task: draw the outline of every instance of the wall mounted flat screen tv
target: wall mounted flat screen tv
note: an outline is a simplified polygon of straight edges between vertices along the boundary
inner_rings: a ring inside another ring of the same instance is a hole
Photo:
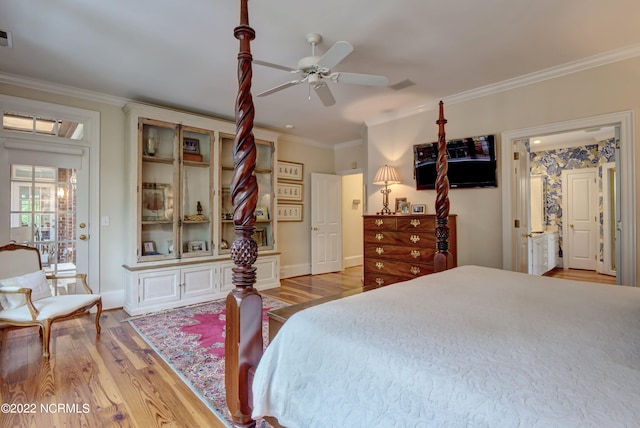
[[[480,136],[447,141],[446,146],[448,165],[448,177],[451,188],[497,187],[496,172],[496,156],[494,139],[493,135]],[[437,142],[414,145],[414,161],[416,186],[418,190],[435,188],[436,174]]]

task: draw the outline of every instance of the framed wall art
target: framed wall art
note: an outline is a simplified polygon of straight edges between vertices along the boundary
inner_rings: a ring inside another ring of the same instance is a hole
[[[303,183],[277,182],[277,199],[284,201],[303,201]]]
[[[277,208],[278,212],[278,221],[302,221],[303,217],[303,204],[278,204]]]
[[[287,161],[277,161],[277,179],[282,180],[303,181],[303,169],[304,167],[302,163],[291,162]]]

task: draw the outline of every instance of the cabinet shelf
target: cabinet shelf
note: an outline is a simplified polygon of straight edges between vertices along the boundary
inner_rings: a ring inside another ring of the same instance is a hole
[[[183,161],[183,165],[185,166],[196,167],[200,167],[204,168],[209,167],[209,164],[207,162],[191,161]]]
[[[156,163],[169,164],[173,164],[174,159],[169,157],[159,157],[155,156],[143,155],[141,159],[145,162]]]

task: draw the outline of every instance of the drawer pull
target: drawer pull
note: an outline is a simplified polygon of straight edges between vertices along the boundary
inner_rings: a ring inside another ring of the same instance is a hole
[[[419,241],[420,241],[420,236],[416,235],[411,235],[409,239],[415,244],[416,243]]]
[[[418,267],[414,266],[412,266],[410,270],[410,272],[414,275],[418,275],[420,273],[420,269]]]
[[[380,241],[381,240],[383,239],[383,234],[381,233],[377,233],[375,236],[376,239]]]
[[[410,254],[411,254],[411,255],[414,259],[419,257],[420,255],[420,251],[416,250],[412,250]]]
[[[384,253],[384,249],[381,247],[376,247],[375,251],[378,255],[382,255],[380,254]]]
[[[384,266],[383,262],[378,261],[378,263],[377,261],[375,265],[376,267],[376,268],[380,270],[384,268]]]
[[[376,219],[375,221],[375,225],[378,226],[378,227],[383,225],[384,224],[384,220],[380,219]]]
[[[375,282],[378,286],[382,286],[384,284],[384,280],[382,278],[376,277]]]
[[[420,225],[421,223],[419,219],[412,219],[410,223],[413,227],[416,227]]]

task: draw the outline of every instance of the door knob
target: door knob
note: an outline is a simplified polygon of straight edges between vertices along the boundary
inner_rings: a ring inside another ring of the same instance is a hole
[[[86,224],[84,223],[80,223],[79,226],[81,228],[86,228]]]
[[[316,227],[312,227],[313,232],[314,231],[317,231],[319,229]]]
[[[533,234],[532,233],[528,233],[524,235],[525,237],[529,238],[533,237]]]
[[[82,234],[79,237],[79,239],[84,241],[87,240],[88,237],[86,236],[88,235]]]
[[[574,226],[574,224],[569,224],[569,225],[572,229]]]

